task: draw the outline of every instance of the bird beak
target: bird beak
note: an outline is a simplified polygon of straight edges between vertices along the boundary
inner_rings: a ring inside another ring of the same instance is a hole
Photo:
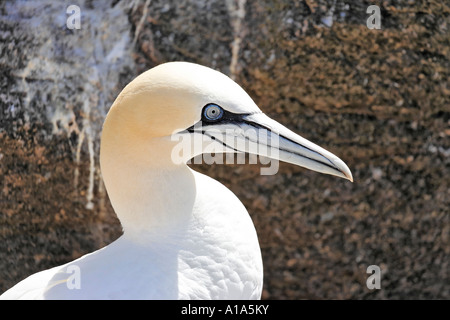
[[[216,123],[204,123],[200,122],[181,132],[183,138],[186,134],[193,136],[202,139],[205,144],[199,148],[194,147],[194,152],[183,153],[193,157],[202,153],[249,153],[294,164],[311,170],[344,178],[354,182],[351,172],[345,163],[335,155],[295,133],[261,112],[248,114],[236,114],[227,112],[222,120]],[[178,162],[183,162],[184,157],[180,157]],[[269,171],[269,175],[277,173]],[[174,141],[178,140],[175,136]],[[178,154],[178,151],[172,153]]]
[[[237,143],[235,147],[240,151],[252,153],[290,163],[315,171],[340,177],[347,179],[353,182],[353,178],[351,172],[346,164],[336,156],[330,152],[300,136],[274,120],[270,118],[263,113],[254,113],[242,117],[241,122],[239,126],[243,129],[240,135],[236,135],[236,138],[245,139],[249,142],[243,150],[239,150],[243,144]]]
[[[251,114],[234,114],[227,119],[227,121],[202,126],[200,121],[200,127],[194,126],[187,130],[193,134],[199,134],[211,141],[217,142],[216,146],[222,149],[209,150],[211,152],[231,152],[238,153],[243,152],[253,154],[294,164],[311,170],[344,178],[353,181],[351,172],[345,163],[335,155],[293,132],[284,126],[268,117],[263,113],[255,113]]]

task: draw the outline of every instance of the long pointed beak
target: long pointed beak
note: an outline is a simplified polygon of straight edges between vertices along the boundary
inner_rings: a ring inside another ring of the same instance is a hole
[[[351,172],[345,163],[332,153],[311,142],[290,130],[276,121],[271,119],[262,112],[248,114],[239,114],[227,113],[221,122],[203,124],[201,121],[184,131],[189,133],[198,138],[207,139],[208,143],[199,149],[194,147],[194,152],[188,154],[192,157],[202,153],[214,152],[215,153],[226,152],[239,153],[243,152],[262,156],[294,164],[315,171],[340,177],[347,179],[353,182],[353,178]],[[210,141],[214,142],[211,149]]]
[[[243,130],[240,137],[254,143],[246,144],[245,150],[239,150],[239,142],[236,146],[236,150],[253,153],[304,167],[311,170],[344,178],[353,182],[353,178],[350,170],[344,162],[332,153],[300,136],[274,120],[262,113],[256,113],[242,117],[242,122],[240,126]],[[256,137],[249,127],[255,128],[257,134]]]

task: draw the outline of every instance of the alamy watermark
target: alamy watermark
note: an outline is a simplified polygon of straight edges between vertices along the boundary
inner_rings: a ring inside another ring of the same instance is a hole
[[[66,281],[66,285],[69,290],[75,289],[80,290],[81,288],[81,270],[79,266],[71,264],[67,268],[65,273],[70,274]],[[367,288],[371,290],[376,289],[381,289],[381,268],[377,265],[371,265],[367,267],[366,273],[371,275],[366,279],[366,284]]]
[[[258,162],[264,166],[260,168],[261,175],[274,175],[278,172],[279,166],[279,142],[280,136],[266,129],[256,129],[251,127],[245,129],[239,127],[222,129],[217,127],[202,126],[199,122],[190,132],[184,131],[171,135],[171,141],[177,142],[172,150],[171,159],[175,164],[188,163],[200,164],[204,163],[209,165],[214,164],[245,164],[248,157],[248,164],[257,164]]]
[[[68,29],[81,29],[81,10],[79,6],[75,5],[69,5],[66,10],[66,14],[70,15],[66,21],[66,25]],[[372,29],[381,29],[381,14],[380,7],[376,5],[371,5],[366,8],[366,13],[370,15],[366,22],[367,28]]]
[[[369,267],[368,265],[366,272],[371,275],[367,278],[366,283],[367,288],[372,290],[375,289],[381,289],[381,270],[379,266],[375,265],[370,265]]]
[[[75,265],[69,265],[66,270],[66,273],[71,274],[67,279],[66,284],[67,288],[71,290],[76,289],[81,289],[81,271],[79,266]]]
[[[66,10],[66,14],[67,14],[71,15],[67,18],[66,22],[66,25],[68,29],[81,29],[81,10],[79,6],[75,5],[69,5]]]
[[[367,8],[366,12],[367,14],[371,14],[367,20],[366,22],[367,28],[372,29],[381,29],[381,15],[380,8],[376,5],[371,5]]]

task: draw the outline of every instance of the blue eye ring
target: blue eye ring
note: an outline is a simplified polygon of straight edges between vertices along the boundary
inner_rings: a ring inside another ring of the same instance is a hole
[[[224,111],[220,106],[216,104],[211,103],[206,105],[203,109],[202,116],[203,120],[205,120],[211,122],[217,121],[221,119],[224,113]]]

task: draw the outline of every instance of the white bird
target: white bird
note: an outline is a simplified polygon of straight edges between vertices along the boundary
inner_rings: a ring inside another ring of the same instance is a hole
[[[352,180],[351,171],[339,158],[296,134],[263,114],[247,93],[236,83],[222,73],[200,65],[183,62],[171,62],[157,66],[143,73],[125,87],[113,104],[105,120],[101,141],[100,160],[103,179],[111,202],[123,228],[123,235],[108,246],[63,265],[31,275],[4,293],[1,299],[257,299],[261,297],[263,282],[263,269],[261,253],[255,228],[244,206],[232,192],[220,183],[189,168],[186,161],[214,147],[214,152],[249,152],[271,157],[324,173]],[[270,145],[269,138],[278,144]],[[277,151],[269,155],[267,150]]]

